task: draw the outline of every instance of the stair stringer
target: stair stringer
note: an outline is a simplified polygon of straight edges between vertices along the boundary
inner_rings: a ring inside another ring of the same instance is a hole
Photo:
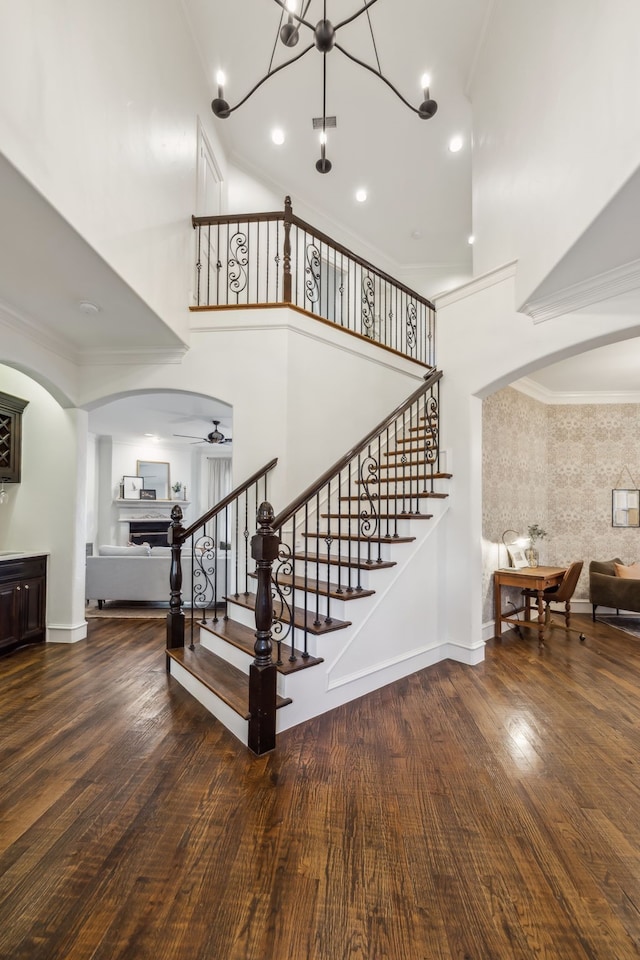
[[[321,714],[417,671],[446,659],[452,659],[472,665],[484,660],[484,643],[472,649],[448,643],[444,594],[439,573],[444,567],[443,558],[446,547],[446,518],[449,508],[447,501],[440,501],[435,508],[433,520],[416,522],[411,526],[417,540],[411,545],[399,545],[392,553],[398,563],[376,587],[376,594],[364,601],[359,614],[360,602],[354,602],[349,611],[353,624],[349,629],[317,638],[316,652],[326,661],[317,667],[287,677],[286,692],[294,702],[278,712],[277,729],[282,731]],[[390,643],[395,643],[397,637],[400,644],[389,656]]]

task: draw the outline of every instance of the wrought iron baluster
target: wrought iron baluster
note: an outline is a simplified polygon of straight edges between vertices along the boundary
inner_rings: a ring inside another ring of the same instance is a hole
[[[303,537],[304,561],[304,581],[305,603],[305,613],[303,629],[303,647],[302,656],[304,660],[309,657],[308,644],[308,626],[306,614],[308,592],[308,539],[306,535],[309,531],[308,513],[309,505],[307,501],[304,507],[304,530],[305,536]]]
[[[227,561],[225,564],[225,598],[229,595],[230,589],[229,574],[230,576],[229,565],[229,557],[227,554]],[[225,542],[229,543],[229,507],[227,506],[224,510],[224,518]],[[228,611],[228,604],[225,599],[224,621],[229,620]]]
[[[327,535],[325,539],[326,543],[326,551],[327,555],[326,566],[327,571],[326,598],[326,610],[325,623],[329,625],[332,621],[330,607],[330,583],[329,579],[330,553],[332,541],[331,532],[331,480],[329,480],[327,486],[327,506],[328,526]],[[319,592],[320,586],[320,582],[317,585]]]
[[[218,595],[218,571],[216,568],[213,584],[213,622],[214,624],[218,622],[218,604],[219,600]],[[218,550],[220,542],[218,535],[218,515],[215,515],[213,522],[213,533],[214,543],[218,545]],[[226,567],[226,559],[225,561],[225,569]]]
[[[337,497],[338,508],[337,527],[337,537],[338,551],[340,550],[342,527],[342,501],[341,497],[342,493],[342,472],[338,473],[337,490],[338,490]],[[338,556],[337,571],[337,594],[343,594],[344,592],[342,585],[342,566],[339,561]],[[347,501],[347,517],[350,512],[349,505],[350,501]]]
[[[239,515],[238,504],[236,503],[233,513],[235,551],[235,590],[234,597],[237,599],[239,595],[239,527]]]
[[[347,593],[353,593],[354,589],[353,584],[352,557],[352,550],[353,544],[352,535],[353,523],[349,510],[348,514],[347,533],[347,576],[348,578]],[[352,490],[351,460],[347,466],[347,493],[351,496]],[[343,552],[339,543],[339,553]]]
[[[200,306],[200,290],[202,263],[201,258],[201,238],[202,228],[200,224],[197,227],[196,254],[196,304]]]
[[[244,545],[244,566],[245,596],[249,594],[248,581],[248,564],[249,554],[248,550],[250,533],[249,528],[249,513],[248,509],[249,495],[248,489],[245,493],[245,525],[243,533],[245,542]]]
[[[316,571],[316,585],[319,582],[320,568],[320,491],[316,496],[316,557],[315,561]],[[321,625],[320,614],[320,601],[319,590],[317,589],[315,594],[316,598],[316,608],[314,624],[317,627]]]

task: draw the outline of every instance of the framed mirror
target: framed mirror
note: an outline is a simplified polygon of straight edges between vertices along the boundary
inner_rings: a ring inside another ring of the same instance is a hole
[[[612,489],[612,527],[640,527],[640,491],[637,489]]]
[[[138,476],[143,478],[145,491],[155,490],[155,499],[160,500],[166,500],[170,499],[170,483],[169,462],[147,461],[137,460],[137,472]],[[150,499],[147,495],[146,499]]]

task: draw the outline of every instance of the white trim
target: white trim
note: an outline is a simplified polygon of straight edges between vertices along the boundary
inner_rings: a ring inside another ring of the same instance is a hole
[[[640,391],[601,392],[593,391],[572,392],[552,391],[529,378],[522,378],[508,385],[520,392],[542,403],[549,405],[575,405],[598,404],[640,404]]]
[[[84,620],[77,624],[48,624],[46,630],[46,642],[51,643],[74,643],[87,638],[87,621]]]
[[[79,360],[79,355],[75,347],[68,341],[60,337],[55,337],[51,335],[50,329],[34,322],[32,318],[18,311],[4,302],[0,300],[0,323],[12,331],[44,348],[65,360],[78,364]]]
[[[601,302],[640,288],[640,258],[626,264],[564,288],[549,295],[531,299],[523,304],[520,311],[531,317],[536,324],[564,315],[574,313],[595,303]]]
[[[79,360],[86,364],[95,365],[129,365],[162,364],[180,364],[190,348],[184,341],[181,345],[174,347],[140,348],[135,348],[120,350],[112,350],[100,349],[95,352],[83,351],[78,354]]]
[[[431,298],[437,309],[448,306],[472,296],[499,283],[515,277],[517,269],[517,261],[515,260],[496,268],[450,291],[445,291]]]

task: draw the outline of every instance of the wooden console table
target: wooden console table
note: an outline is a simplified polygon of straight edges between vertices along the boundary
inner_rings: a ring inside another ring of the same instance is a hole
[[[544,641],[544,590],[560,584],[566,572],[566,568],[539,566],[538,567],[510,568],[497,569],[494,574],[495,636],[499,638],[502,632],[502,624],[537,627],[538,631],[538,640],[541,645]],[[502,587],[510,587],[537,590],[537,620],[529,619],[530,606],[528,597],[524,606],[518,608],[509,616],[503,615],[501,593]],[[519,620],[516,615],[524,609],[527,619]]]

